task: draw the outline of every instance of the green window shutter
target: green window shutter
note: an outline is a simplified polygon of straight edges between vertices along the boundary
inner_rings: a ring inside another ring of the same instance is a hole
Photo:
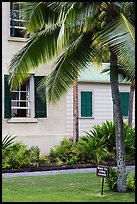
[[[122,107],[122,112],[123,116],[128,116],[129,102],[129,92],[120,92],[121,103]]]
[[[92,92],[84,91],[82,91],[81,94],[81,117],[92,117]]]
[[[11,96],[10,87],[8,83],[8,75],[4,75],[4,118],[11,118]]]
[[[41,80],[46,76],[35,76],[34,79],[34,83],[35,97],[35,117],[38,118],[43,118],[47,117],[47,111],[46,102],[43,102],[40,96],[37,92],[37,88],[40,81]]]

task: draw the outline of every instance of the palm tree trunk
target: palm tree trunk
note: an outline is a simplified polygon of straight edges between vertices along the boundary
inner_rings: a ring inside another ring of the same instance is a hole
[[[134,79],[131,83],[130,88],[129,102],[129,106],[128,117],[128,125],[131,126],[132,124],[133,109],[133,102],[134,94],[135,86],[134,82],[135,84]]]
[[[118,73],[116,68],[117,66],[117,58],[115,54],[111,51],[110,64],[110,76],[111,88],[113,104],[114,115],[116,122],[116,151],[117,167],[118,175],[117,184],[117,188],[118,192],[126,192],[126,171],[125,152],[125,142],[124,135],[123,120],[121,104],[119,91],[118,82]]]
[[[74,82],[73,87],[73,139],[74,143],[78,142],[79,134],[79,129],[78,114],[79,116],[78,111],[78,82],[77,78]]]

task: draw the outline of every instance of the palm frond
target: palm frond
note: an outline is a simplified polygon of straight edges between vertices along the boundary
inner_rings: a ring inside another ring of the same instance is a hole
[[[38,31],[39,31],[46,28],[46,26],[53,25],[60,21],[64,17],[60,14],[62,14],[62,12],[53,11],[49,6],[49,3],[47,2],[20,2],[18,3],[23,5],[22,10],[22,18],[26,23],[26,29],[29,34],[29,32],[32,33]]]
[[[9,79],[11,86],[15,88],[26,79],[29,75],[29,71],[33,69],[36,69],[40,64],[45,63],[49,60],[56,56],[58,53],[58,47],[57,40],[60,30],[60,26],[59,24],[55,24],[54,26],[49,27],[45,30],[42,31],[37,34],[36,34],[29,38],[29,39],[25,45],[12,59],[9,65],[10,78]]]
[[[132,80],[134,79],[135,75],[135,28],[122,14],[117,17],[111,22],[111,26],[109,23],[106,27],[99,35],[94,42],[97,43],[99,39],[99,41],[101,44],[105,44],[109,45],[116,54],[117,54],[118,58],[118,63],[124,68],[123,70],[128,77]]]
[[[55,102],[59,100],[63,94],[67,92],[68,88],[72,87],[73,82],[78,76],[81,72],[83,70],[87,67],[87,63],[91,60],[94,55],[94,50],[90,45],[89,41],[86,39],[88,38],[87,34],[83,33],[80,36],[73,41],[58,59],[50,75],[45,80],[41,81],[41,82],[38,88],[38,91],[44,100],[45,96],[43,92],[43,89],[47,82],[47,97],[50,103],[51,102]]]
[[[16,136],[12,136],[14,135],[8,133],[4,138],[2,141],[2,149],[6,149],[8,147],[12,144],[14,143],[14,138],[15,140]]]
[[[73,32],[87,32],[92,30],[92,25],[94,20],[97,16],[99,11],[99,6],[100,4],[96,2],[75,2],[71,8],[70,7],[69,12],[67,12],[65,24],[66,24],[66,29],[68,29],[68,32],[65,32],[71,34]]]

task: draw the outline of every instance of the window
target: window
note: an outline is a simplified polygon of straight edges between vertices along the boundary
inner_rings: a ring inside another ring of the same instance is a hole
[[[81,91],[81,117],[92,117],[92,92],[88,91]]]
[[[16,2],[10,2],[10,36],[13,37],[24,37],[25,31],[25,23],[22,18],[22,6],[24,6]]]
[[[31,106],[30,105],[31,103],[30,98],[29,94],[30,96],[30,91],[29,80],[27,80],[25,84],[19,87],[18,90],[13,90],[11,94],[11,117],[30,117]]]
[[[120,92],[121,103],[122,107],[122,112],[123,116],[128,116],[129,102],[129,92]]]
[[[14,90],[10,91],[10,88],[8,84],[8,75],[5,75],[4,78],[4,117],[7,118],[15,118],[19,117],[28,118],[34,118],[34,117],[38,118],[47,117],[47,114],[46,103],[43,103],[40,97],[37,92],[37,88],[40,81],[44,76],[32,76],[22,85],[17,89],[19,90]]]

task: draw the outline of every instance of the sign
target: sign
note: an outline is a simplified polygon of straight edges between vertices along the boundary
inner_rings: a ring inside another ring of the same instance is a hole
[[[104,178],[106,177],[107,179],[109,175],[109,167],[108,166],[98,165],[96,171],[96,175]]]

